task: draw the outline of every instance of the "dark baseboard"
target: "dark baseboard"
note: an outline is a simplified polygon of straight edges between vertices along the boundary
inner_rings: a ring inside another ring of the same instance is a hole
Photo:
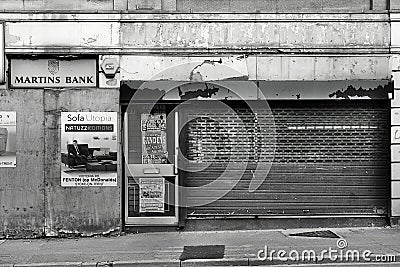
[[[319,218],[311,218],[285,218],[251,219],[187,219],[185,227],[185,231],[204,231],[227,230],[251,230],[274,229],[314,228],[333,228],[356,227],[383,227],[389,225],[389,221],[388,218],[382,217],[361,218],[355,217],[341,217]]]
[[[231,219],[227,218],[221,219],[186,219],[185,227],[171,226],[124,226],[123,233],[165,232],[184,231],[196,231],[249,230],[283,229],[308,228],[334,228],[357,227],[382,227],[390,225],[392,225],[392,218],[381,217],[346,217],[308,218],[291,218],[255,218],[254,219],[246,218],[241,219],[237,218]],[[400,222],[400,217],[397,217],[397,226]]]

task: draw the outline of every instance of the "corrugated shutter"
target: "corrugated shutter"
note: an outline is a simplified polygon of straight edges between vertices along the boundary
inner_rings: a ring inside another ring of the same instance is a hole
[[[389,103],[385,101],[359,100],[355,101],[281,101],[269,102],[274,118],[276,129],[276,148],[274,160],[270,172],[260,187],[254,192],[249,192],[249,186],[255,166],[263,162],[263,158],[257,157],[257,151],[262,147],[257,141],[246,139],[234,129],[238,126],[227,111],[215,110],[215,115],[221,117],[223,122],[214,127],[213,122],[205,117],[200,119],[197,111],[187,113],[188,118],[192,119],[187,128],[187,156],[192,162],[189,169],[200,164],[211,164],[207,169],[197,172],[188,172],[186,178],[186,186],[192,187],[207,184],[218,178],[225,168],[227,161],[239,161],[248,153],[249,161],[244,175],[231,191],[221,198],[207,205],[188,208],[188,216],[223,215],[330,215],[338,214],[349,215],[387,214],[389,191],[390,142],[388,130],[389,122]],[[225,189],[220,184],[220,188],[198,189],[188,197],[188,203],[197,204]],[[249,134],[254,135],[254,116],[250,110],[237,105],[235,109],[247,124]],[[229,151],[232,142],[242,142],[243,151]],[[261,128],[271,127],[259,122]],[[263,116],[262,112],[258,111],[258,116]]]

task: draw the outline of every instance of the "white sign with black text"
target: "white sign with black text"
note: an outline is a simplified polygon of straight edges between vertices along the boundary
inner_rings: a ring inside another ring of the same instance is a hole
[[[16,167],[16,141],[17,143],[16,136],[16,111],[0,111],[0,167]]]
[[[11,67],[10,84],[12,88],[38,88],[81,87],[97,87],[97,63],[96,59],[16,59],[11,59],[10,62]]]
[[[117,112],[61,112],[61,186],[71,187],[76,186],[117,186],[117,150],[118,146],[117,137]]]

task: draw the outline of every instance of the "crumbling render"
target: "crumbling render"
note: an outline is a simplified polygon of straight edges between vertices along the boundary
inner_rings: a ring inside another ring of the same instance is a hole
[[[329,95],[330,98],[334,97],[347,99],[359,97],[367,97],[371,99],[387,99],[389,93],[393,93],[394,88],[394,84],[393,82],[389,82],[389,83],[383,86],[381,85],[376,86],[378,87],[366,89],[359,87],[357,90],[353,85],[349,85],[345,90],[342,89],[330,94]]]

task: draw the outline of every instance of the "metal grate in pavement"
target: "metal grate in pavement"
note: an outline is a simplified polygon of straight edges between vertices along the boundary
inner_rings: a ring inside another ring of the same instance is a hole
[[[221,259],[224,257],[225,251],[225,245],[203,245],[201,246],[184,246],[184,249],[180,257],[180,260],[183,261],[191,259]]]

